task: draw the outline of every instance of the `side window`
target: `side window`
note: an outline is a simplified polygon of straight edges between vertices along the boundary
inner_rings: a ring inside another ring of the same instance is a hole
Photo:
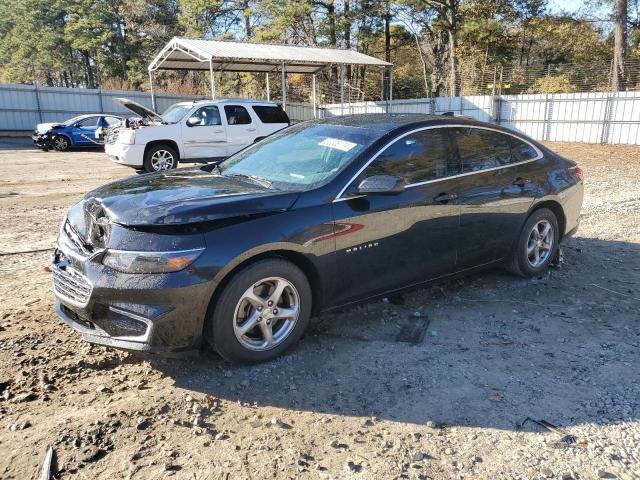
[[[538,152],[533,146],[528,143],[521,140],[515,137],[510,137],[513,160],[515,162],[530,160],[535,158],[538,156]]]
[[[257,115],[262,123],[268,124],[275,123],[284,123],[288,124],[290,121],[285,111],[279,106],[252,106],[253,110]]]
[[[121,120],[115,117],[106,116],[108,117],[104,117],[104,124],[109,127],[120,125]]]
[[[452,128],[451,133],[457,144],[461,165],[462,173],[473,172],[502,166],[510,164],[512,160],[510,140],[510,136],[495,131],[477,128]]]
[[[228,125],[240,125],[251,124],[252,122],[251,118],[246,108],[242,106],[227,105],[224,107]]]
[[[197,110],[190,118],[197,117],[200,122],[193,126],[211,126],[222,125],[221,120],[220,113],[218,107],[214,106],[205,106]]]
[[[77,122],[77,126],[80,128],[96,127],[99,119],[101,117],[87,117]]]
[[[400,176],[404,178],[407,184],[416,183],[453,175],[460,173],[456,162],[452,161],[448,151],[448,140],[442,128],[425,130],[403,137],[391,145],[374,160],[366,169],[365,176],[382,175]]]

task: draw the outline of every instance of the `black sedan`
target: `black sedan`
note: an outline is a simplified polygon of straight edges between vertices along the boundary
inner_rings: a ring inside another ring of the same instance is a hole
[[[583,194],[582,169],[524,135],[492,125],[450,116],[393,115],[341,117],[295,125],[254,144],[220,164],[133,177],[98,188],[69,210],[61,228],[52,266],[57,314],[90,342],[152,352],[173,352],[196,349],[206,342],[228,360],[249,363],[273,359],[299,340],[313,315],[498,265],[526,278],[542,274],[555,257],[562,239],[577,229]]]

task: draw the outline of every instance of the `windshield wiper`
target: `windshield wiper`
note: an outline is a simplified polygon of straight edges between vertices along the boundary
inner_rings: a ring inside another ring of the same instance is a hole
[[[248,179],[262,186],[266,186],[264,187],[269,188],[272,186],[273,182],[265,178],[253,175],[238,173],[232,173],[234,174],[229,174],[225,176],[234,177],[239,177]]]

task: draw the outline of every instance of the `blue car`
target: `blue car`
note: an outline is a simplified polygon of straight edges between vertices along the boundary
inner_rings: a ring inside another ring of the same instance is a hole
[[[119,125],[123,119],[114,115],[94,114],[87,114],[75,117],[61,123],[46,123],[38,124],[32,136],[35,145],[45,151],[52,149],[59,151],[65,151],[72,147],[79,147],[104,146],[102,132]]]

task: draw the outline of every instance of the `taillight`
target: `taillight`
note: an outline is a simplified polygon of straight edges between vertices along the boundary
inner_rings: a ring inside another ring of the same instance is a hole
[[[584,173],[583,169],[577,166],[569,168],[569,172],[570,171],[576,175],[582,183],[584,180]]]

